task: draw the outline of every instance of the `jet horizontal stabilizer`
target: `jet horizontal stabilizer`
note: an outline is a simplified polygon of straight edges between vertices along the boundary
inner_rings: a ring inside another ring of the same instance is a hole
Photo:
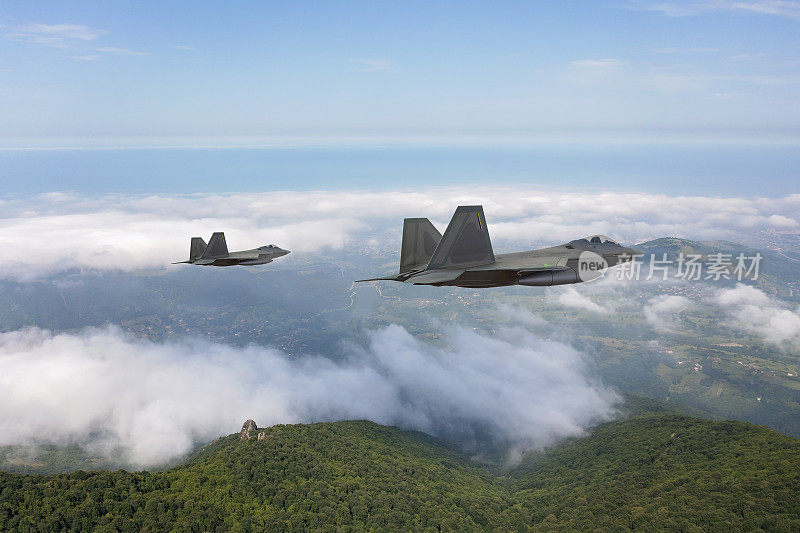
[[[392,277],[386,276],[388,277],[381,277],[371,278],[367,279],[355,280],[356,283],[360,282],[381,281],[402,281],[406,276],[390,276]]]

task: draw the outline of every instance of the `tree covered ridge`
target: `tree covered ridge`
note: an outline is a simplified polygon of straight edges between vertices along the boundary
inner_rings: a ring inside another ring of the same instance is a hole
[[[511,488],[524,507],[537,510],[531,517],[533,521],[557,518],[559,523],[579,529],[602,527],[614,528],[624,523],[633,528],[684,530],[768,530],[795,531],[800,529],[800,441],[764,427],[741,422],[701,420],[679,415],[662,415],[635,418],[599,426],[587,439],[574,439],[544,454],[531,454],[511,475]]]
[[[383,531],[410,530],[564,530],[644,528],[698,530],[765,529],[790,531],[800,529],[800,441],[759,426],[736,422],[713,422],[668,413],[635,417],[598,426],[589,437],[574,439],[545,452],[530,454],[513,470],[496,473],[425,435],[363,421],[275,426],[257,431],[265,436],[241,441],[237,433],[200,448],[185,464],[160,473],[136,472],[78,472],[46,476],[0,473],[0,528],[26,531],[63,530],[173,530],[188,531],[302,530]]]

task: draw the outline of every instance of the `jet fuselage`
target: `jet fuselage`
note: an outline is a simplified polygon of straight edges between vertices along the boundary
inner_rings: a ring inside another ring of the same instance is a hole
[[[590,270],[589,266],[580,264],[582,254],[585,261],[599,259],[583,252],[590,252],[603,259],[603,263],[594,268],[599,271],[630,260],[640,252],[612,242],[593,244],[587,239],[578,239],[566,244],[546,248],[495,255],[495,262],[458,269],[450,269],[437,273],[433,271],[424,271],[413,274],[403,281],[408,283],[475,288],[484,288],[516,285],[539,286],[546,286],[577,283],[587,280]],[[435,276],[450,278],[457,273],[454,279],[435,281]],[[433,282],[427,284],[426,279]]]

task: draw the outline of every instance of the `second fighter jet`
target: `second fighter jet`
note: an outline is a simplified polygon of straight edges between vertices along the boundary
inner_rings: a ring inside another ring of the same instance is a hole
[[[203,238],[195,237],[191,239],[189,260],[172,264],[186,263],[205,266],[226,266],[241,265],[246,266],[266,264],[277,258],[291,253],[272,244],[249,250],[228,252],[224,232],[214,232],[207,246]]]
[[[374,278],[359,281],[391,280],[420,285],[451,286],[478,288],[515,285],[546,286],[578,283],[599,277],[606,268],[631,260],[642,252],[621,245],[607,237],[599,235],[574,240],[562,245],[514,253],[494,254],[485,220],[482,206],[459,206],[442,236],[427,218],[408,218],[404,220],[399,274],[391,276]]]

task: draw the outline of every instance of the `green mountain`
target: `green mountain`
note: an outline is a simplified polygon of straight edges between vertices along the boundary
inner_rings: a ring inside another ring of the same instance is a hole
[[[50,443],[41,443],[28,446],[0,446],[0,471],[30,474],[48,474],[72,472],[78,470],[104,470],[124,468],[129,465],[95,454],[91,454],[84,448],[78,445],[61,446]]]
[[[800,459],[800,440],[787,437],[761,426],[729,421],[717,422],[676,415],[661,415],[635,418],[600,426],[587,438],[573,440],[547,453],[530,455],[511,474],[511,487],[522,508],[531,510],[531,522],[543,525],[549,523],[569,529],[584,530],[592,529],[697,530],[766,530],[793,531],[800,527],[800,470],[797,466]]]
[[[243,441],[237,433],[200,448],[185,464],[159,473],[115,471],[79,472],[43,476],[0,473],[0,530],[35,531],[78,530],[155,531],[171,529],[181,531],[315,530],[364,531],[576,530],[595,529],[772,530],[787,531],[800,529],[800,441],[759,426],[736,422],[715,422],[671,414],[648,414],[599,426],[588,437],[573,439],[546,452],[528,454],[515,469],[495,472],[425,435],[363,421],[280,426],[254,431]]]
[[[729,255],[734,266],[740,253],[747,259],[760,253],[759,276],[755,281],[744,280],[771,295],[800,302],[800,261],[773,250],[757,249],[729,241],[695,241],[673,237],[664,237],[635,245],[646,255],[655,255],[656,259],[661,259],[663,254],[667,254],[667,258],[674,262],[681,253],[686,257],[692,255],[701,255],[701,262],[706,262],[711,255],[718,254]],[[735,277],[730,269],[732,279],[726,284],[731,285],[735,282]],[[720,285],[725,285],[724,280],[719,280]],[[646,256],[645,261],[649,260]]]
[[[741,244],[728,241],[694,241],[687,239],[672,237],[664,237],[642,243],[636,245],[636,248],[648,253],[660,253],[665,252],[670,253],[699,254],[705,256],[717,253],[734,254],[743,253],[748,254],[754,254],[761,251]],[[766,253],[762,249],[761,253]]]

